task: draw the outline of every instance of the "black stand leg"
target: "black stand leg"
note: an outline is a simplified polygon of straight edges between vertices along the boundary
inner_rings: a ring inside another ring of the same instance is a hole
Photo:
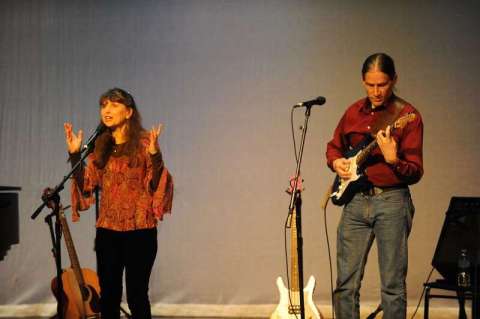
[[[479,254],[477,249],[477,255],[475,259],[475,262],[473,266],[473,276],[472,285],[473,283],[472,292],[472,318],[475,319],[479,319],[480,317],[480,312],[479,314],[480,306],[480,301],[478,297],[479,291],[480,281],[478,275]]]
[[[299,290],[301,318],[304,319],[305,310],[304,305],[304,301],[303,284],[304,280],[303,275],[303,242],[301,216],[301,209],[302,201],[300,193],[297,193],[295,204],[296,214],[297,243],[298,266],[299,274]]]
[[[62,232],[61,225],[59,219],[59,208],[60,198],[57,193],[57,196],[51,196],[51,202],[47,205],[53,209],[52,213],[48,214],[45,218],[45,222],[48,224],[52,242],[52,252],[54,256],[55,260],[56,270],[56,277],[57,309],[57,313],[56,318],[63,319],[65,306],[64,303],[65,303],[62,276],[61,248],[61,238]],[[52,219],[55,215],[55,227],[53,226]],[[49,192],[49,188],[43,193],[47,194]]]
[[[428,319],[429,317],[429,306],[430,292],[430,288],[428,285],[425,290],[424,305],[424,319]]]
[[[467,319],[465,308],[465,292],[463,291],[457,290],[457,296],[459,307],[458,319]]]

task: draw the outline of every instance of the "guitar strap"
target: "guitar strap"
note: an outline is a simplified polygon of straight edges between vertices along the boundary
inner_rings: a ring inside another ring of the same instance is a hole
[[[406,101],[394,95],[393,94],[387,106],[383,111],[379,111],[379,115],[374,123],[372,124],[371,135],[365,134],[365,138],[363,140],[359,145],[367,146],[376,136],[379,130],[384,129],[389,125],[393,125],[393,124],[400,116],[400,114],[404,107],[407,103]],[[347,135],[342,134],[341,138],[343,145],[343,149],[347,150],[352,148]],[[368,99],[367,97],[365,104],[369,103]]]
[[[376,120],[372,126],[372,137],[375,137],[378,131],[384,129],[389,125],[393,125],[396,120],[400,117],[400,114],[406,104],[406,101],[394,95],[393,95],[390,102],[386,107],[385,110],[379,111],[379,114]]]

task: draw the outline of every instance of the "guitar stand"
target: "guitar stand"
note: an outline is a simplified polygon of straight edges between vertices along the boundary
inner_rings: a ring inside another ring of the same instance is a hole
[[[58,194],[54,195],[48,193],[52,190],[48,188],[44,192],[42,199],[50,198],[49,203],[47,203],[47,207],[52,208],[52,212],[46,216],[44,220],[48,225],[51,237],[52,245],[52,253],[54,257],[55,261],[56,269],[57,298],[57,314],[52,317],[54,318],[63,319],[64,299],[64,294],[62,276],[63,271],[61,265],[61,239],[62,235],[61,226],[59,219],[59,212],[60,198]],[[52,221],[52,217],[55,217],[55,227]]]
[[[301,206],[302,202],[300,193],[297,188],[303,154],[304,147],[306,134],[308,126],[308,121],[310,116],[312,104],[306,106],[304,126],[303,124],[302,128],[302,133],[300,146],[293,186],[291,194],[289,209],[289,216],[291,216],[293,212],[294,206],[296,211],[297,243],[298,266],[299,278],[299,283],[300,311],[300,318],[305,319],[305,313],[304,298],[303,287],[304,283],[303,272],[303,242],[301,222]]]

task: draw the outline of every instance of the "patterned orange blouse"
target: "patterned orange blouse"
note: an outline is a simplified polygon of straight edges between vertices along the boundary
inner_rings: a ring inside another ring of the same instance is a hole
[[[95,227],[119,231],[126,231],[152,228],[156,227],[158,220],[162,220],[165,213],[171,213],[173,197],[173,183],[171,175],[164,166],[161,153],[152,156],[147,152],[148,139],[143,138],[137,156],[139,165],[133,167],[129,167],[129,157],[118,152],[111,155],[103,169],[98,168],[92,163],[95,159],[94,152],[88,156],[88,164],[77,172],[72,180],[72,221],[77,221],[80,216],[78,212],[88,209],[95,201],[93,191],[98,185],[101,191],[99,217]],[[151,182],[154,175],[159,182],[153,190]]]

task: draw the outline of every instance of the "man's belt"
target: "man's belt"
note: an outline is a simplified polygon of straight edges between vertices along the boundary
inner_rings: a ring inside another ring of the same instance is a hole
[[[384,187],[372,186],[363,190],[362,193],[367,196],[375,196],[389,191],[401,189],[405,189],[407,187],[405,186],[398,186]]]

